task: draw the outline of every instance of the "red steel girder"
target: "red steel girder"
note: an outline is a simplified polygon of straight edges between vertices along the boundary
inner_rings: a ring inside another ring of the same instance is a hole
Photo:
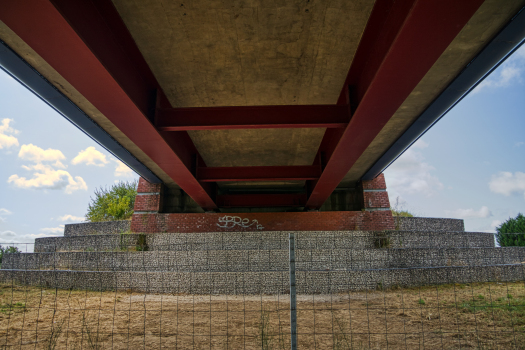
[[[363,50],[371,56],[375,52],[384,52],[384,56],[379,65],[373,64],[364,65],[365,72],[361,72],[361,76],[370,78],[360,80],[355,89],[362,92],[362,98],[351,102],[357,106],[350,122],[327,163],[321,176],[311,190],[306,206],[310,208],[319,208],[326,200],[385,125],[468,21],[483,2],[482,0],[419,0],[407,9],[404,2],[392,2],[394,7],[383,19],[387,23],[400,23],[397,33],[391,33],[381,25],[371,29],[381,31],[372,36],[379,38],[384,36],[384,40],[376,39],[375,44],[379,48]],[[368,59],[356,56],[353,62],[362,62]],[[362,45],[375,45],[371,42],[362,42]],[[389,44],[387,49],[380,49],[385,43]],[[397,11],[397,6],[401,6],[402,11]],[[378,1],[375,6],[380,6],[382,2]],[[374,7],[373,15],[378,15]],[[369,24],[375,23],[371,17]],[[368,57],[371,61],[374,57]]]
[[[307,199],[306,194],[241,194],[237,195],[221,195],[217,196],[217,202],[218,206],[223,208],[246,207],[304,207]]]
[[[127,50],[133,42],[113,5],[105,0],[83,1],[55,0],[31,0],[23,1],[8,0],[1,2],[0,19],[23,40],[146,154],[203,208],[212,209],[217,207],[211,196],[211,187],[198,182],[190,170],[191,154],[177,154],[172,148],[184,151],[195,147],[187,142],[189,138],[172,138],[166,142],[148,119],[148,111],[154,100],[154,93],[159,88],[137,49]],[[102,12],[110,18],[103,17]]]
[[[252,166],[250,167],[198,167],[196,176],[199,181],[204,182],[246,181],[295,181],[314,180],[319,178],[321,174],[321,166]]]
[[[161,108],[156,110],[156,125],[159,130],[166,131],[197,130],[230,129],[286,128],[345,128],[350,120],[348,109],[343,105],[287,105],[283,106],[250,106],[228,107],[182,108]]]

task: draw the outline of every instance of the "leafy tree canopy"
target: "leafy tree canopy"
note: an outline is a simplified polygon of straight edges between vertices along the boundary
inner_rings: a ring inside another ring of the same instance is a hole
[[[510,218],[506,221],[496,228],[496,239],[498,243],[501,247],[510,246],[525,246],[525,217],[523,214],[519,213],[516,218]],[[517,233],[524,233],[522,234],[515,234]]]
[[[133,213],[134,204],[137,191],[138,182],[134,181],[128,182],[120,181],[109,188],[105,187],[96,188],[94,193],[95,197],[91,197],[91,201],[88,207],[88,211],[85,216],[87,221],[94,222],[121,220],[130,219]]]

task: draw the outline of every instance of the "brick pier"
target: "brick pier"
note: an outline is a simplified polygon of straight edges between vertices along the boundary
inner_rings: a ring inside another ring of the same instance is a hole
[[[327,231],[350,230],[393,230],[395,226],[392,215],[384,176],[380,175],[376,179],[369,181],[364,181],[355,189],[349,192],[354,201],[350,206],[361,210],[335,211],[310,211],[229,213],[165,212],[176,207],[182,210],[181,202],[185,200],[180,191],[168,191],[160,184],[150,184],[141,177],[138,187],[138,192],[135,203],[135,212],[132,219],[131,231],[148,233],[169,232],[197,232],[266,231]]]

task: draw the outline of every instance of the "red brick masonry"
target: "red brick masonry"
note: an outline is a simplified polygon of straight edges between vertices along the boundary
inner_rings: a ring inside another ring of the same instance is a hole
[[[396,228],[390,211],[333,211],[331,212],[293,212],[271,213],[245,213],[231,214],[218,213],[156,214],[133,214],[131,226],[131,231],[148,233],[165,232],[175,233],[180,232],[221,232],[244,231],[321,231],[344,230],[383,230]]]
[[[134,210],[135,211],[159,211],[160,209],[160,195],[137,195],[135,199]]]
[[[314,231],[359,230],[382,230],[395,228],[394,221],[390,210],[373,210],[377,209],[389,209],[390,205],[384,176],[380,175],[376,179],[362,182],[364,211],[339,211],[305,212],[241,213],[235,214],[213,213],[139,213],[143,212],[159,212],[161,203],[161,184],[151,184],[140,178],[135,203],[135,213],[132,218],[131,231],[148,233],[167,232],[173,233],[180,232],[209,232],[254,231],[258,230],[273,231]]]
[[[161,184],[152,184],[147,181],[141,177],[139,180],[139,182],[137,190],[138,193],[159,193],[161,190]]]
[[[364,192],[363,194],[364,200],[364,204],[365,208],[390,208],[388,193],[386,191],[382,192]]]
[[[364,190],[377,189],[385,189],[386,191],[386,182],[383,174],[381,174],[372,180],[362,181],[362,186]]]

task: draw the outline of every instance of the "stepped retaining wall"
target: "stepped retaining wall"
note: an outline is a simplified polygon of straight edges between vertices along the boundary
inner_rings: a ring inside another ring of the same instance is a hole
[[[327,232],[319,231],[311,232],[297,232],[297,245],[299,249],[355,249],[374,248],[380,237],[387,236],[391,248],[456,247],[494,247],[494,239],[491,233],[452,232],[448,233],[441,232],[387,231],[331,231]],[[288,240],[289,232],[264,232],[192,233],[143,234],[149,251],[174,250],[180,251],[187,250],[222,250],[226,249],[241,250],[274,249],[288,249]],[[71,237],[58,237],[36,238],[34,252],[47,252],[77,250],[112,251],[127,247],[131,247],[139,243],[140,234],[112,234],[108,235],[94,235]]]
[[[64,230],[64,237],[80,236],[98,234],[109,234],[125,232],[130,231],[131,221],[127,220],[120,221],[93,222],[84,223],[66,224]]]
[[[76,252],[17,254],[5,254],[1,268],[37,270],[42,269],[106,271],[167,271],[216,272],[225,271],[234,272],[287,271],[289,267],[288,250],[217,250],[213,251],[168,251],[146,252]],[[347,270],[421,267],[490,265],[513,264],[525,263],[525,247],[509,247],[507,248],[457,248],[435,249],[431,248],[411,249],[334,249],[296,250],[296,270]]]
[[[436,218],[414,217],[394,217],[394,221],[396,225],[396,228],[402,231],[444,231],[464,231],[464,220],[460,219],[444,218]]]
[[[125,272],[62,271],[14,270],[0,270],[0,282],[66,289],[83,289],[99,291],[116,290],[130,290],[149,293],[231,294],[266,294],[289,293],[288,272],[154,272]],[[499,265],[493,266],[418,268],[394,269],[382,269],[359,271],[296,271],[297,293],[302,294],[335,293],[353,290],[361,290],[396,287],[409,287],[425,285],[501,281],[523,281],[525,277],[524,265]]]
[[[34,253],[43,252],[68,251],[84,251],[88,250],[101,251],[110,251],[119,250],[135,246],[139,240],[140,234],[117,234],[102,234],[81,236],[59,237],[47,237],[35,239]]]

